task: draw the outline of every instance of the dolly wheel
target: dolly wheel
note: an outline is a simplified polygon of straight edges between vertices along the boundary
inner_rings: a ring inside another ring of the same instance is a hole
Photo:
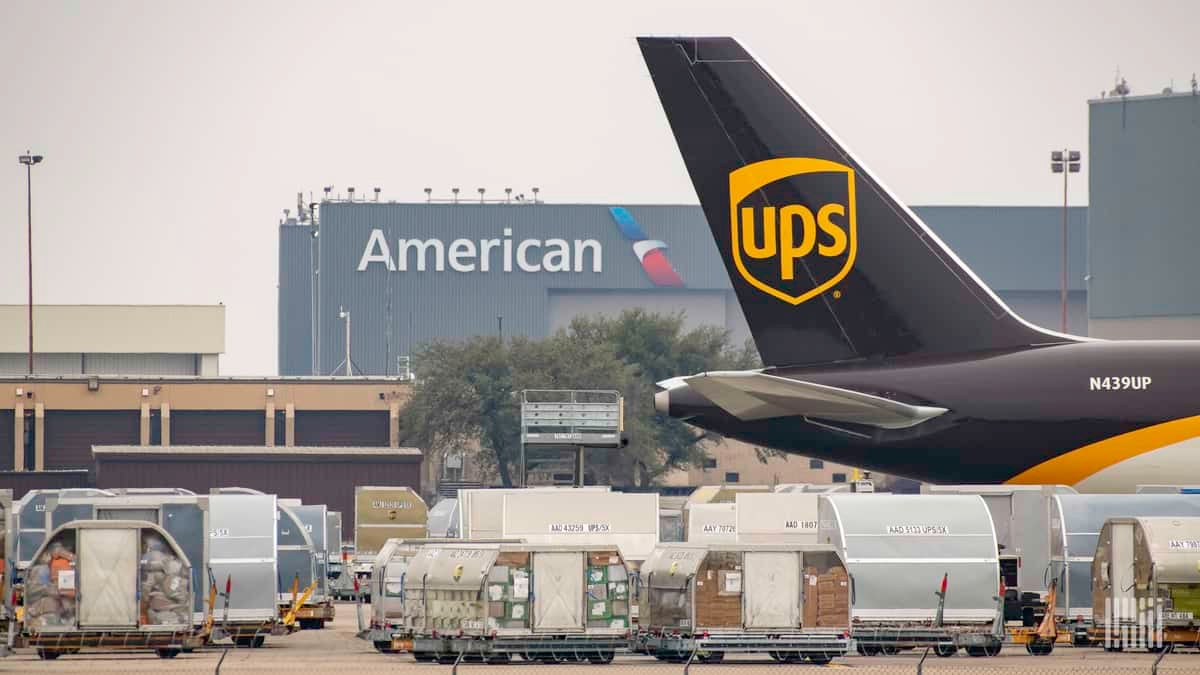
[[[719,663],[723,661],[725,656],[724,652],[718,651],[711,652],[705,652],[697,656],[698,660],[703,663]]]
[[[178,648],[156,648],[156,653],[159,658],[168,659],[173,659],[177,657],[182,650]]]
[[[1044,640],[1037,637],[1026,643],[1027,652],[1032,655],[1039,656],[1043,656],[1051,654],[1055,643],[1051,640]]]
[[[53,660],[59,658],[62,653],[56,650],[40,648],[36,650],[39,658],[45,660]]]
[[[958,647],[951,643],[940,643],[934,646],[934,653],[939,657],[950,657],[955,655],[958,651]]]
[[[833,655],[825,652],[816,652],[808,654],[808,658],[814,665],[825,665],[831,662],[833,658]]]

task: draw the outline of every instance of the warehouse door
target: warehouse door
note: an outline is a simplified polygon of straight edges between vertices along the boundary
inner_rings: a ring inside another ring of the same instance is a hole
[[[540,552],[533,555],[534,629],[540,631],[583,630],[584,581],[583,554],[579,552],[557,553]]]
[[[769,628],[793,628],[800,626],[800,563],[798,554],[786,552],[747,552],[744,559],[745,567],[745,587],[743,591],[746,627],[758,629]]]
[[[137,586],[138,570],[138,542],[136,529],[82,529],[80,533],[77,568],[79,572],[79,623],[81,628],[136,627],[138,616]]]

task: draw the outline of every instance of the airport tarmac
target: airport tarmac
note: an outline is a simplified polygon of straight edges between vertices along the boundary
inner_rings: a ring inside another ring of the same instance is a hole
[[[360,675],[375,673],[451,673],[453,667],[416,663],[408,655],[384,655],[374,650],[367,642],[355,638],[356,627],[353,603],[338,603],[336,620],[320,631],[304,631],[285,637],[270,638],[262,649],[229,649],[221,663],[221,651],[211,649],[164,660],[149,652],[86,652],[49,661],[40,660],[32,649],[19,649],[16,655],[0,660],[1,673],[215,673],[220,661],[220,673],[277,673],[291,675],[331,674]],[[1048,657],[1029,656],[1022,647],[1006,647],[999,657],[973,658],[962,655],[944,659],[930,655],[924,665],[924,673],[1001,674],[1036,673],[1054,674],[1106,673],[1111,675],[1149,673],[1156,656],[1145,653],[1108,653],[1096,648],[1060,648]],[[460,665],[459,672],[470,673],[500,672],[513,673],[534,669],[549,675],[584,675],[611,671],[614,675],[666,675],[685,671],[682,664],[669,664],[639,655],[619,656],[611,665],[536,665],[519,662],[504,666]],[[723,664],[692,664],[689,671],[698,675],[745,675],[814,672],[820,667],[804,664],[786,665],[753,656],[731,657]],[[921,654],[911,652],[895,656],[865,657],[854,655],[838,659],[825,668],[884,674],[916,673]],[[1159,673],[1179,675],[1200,672],[1200,653],[1168,654],[1159,666]]]

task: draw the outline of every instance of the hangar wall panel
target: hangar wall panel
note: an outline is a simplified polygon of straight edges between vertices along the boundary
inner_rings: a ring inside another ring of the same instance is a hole
[[[170,433],[171,445],[265,445],[265,417],[261,411],[208,410],[204,411],[184,410],[176,410],[171,412]]]
[[[1200,245],[1200,216],[1196,204],[1196,185],[1200,170],[1200,99],[1190,93],[1089,101],[1089,200],[1090,319],[1184,315],[1200,315],[1196,258]]]

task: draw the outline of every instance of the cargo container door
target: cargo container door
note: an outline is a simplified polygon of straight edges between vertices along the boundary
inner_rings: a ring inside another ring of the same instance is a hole
[[[138,529],[85,529],[80,531],[78,556],[79,582],[79,623],[81,628],[99,628],[136,627],[138,619],[137,581],[138,577]]]
[[[1109,575],[1111,586],[1110,595],[1112,603],[1112,616],[1114,622],[1134,622],[1137,615],[1135,592],[1133,522],[1113,522],[1111,526],[1111,554]]]
[[[543,632],[583,630],[584,578],[583,552],[538,552],[533,555],[534,630]]]
[[[790,552],[746,552],[744,559],[745,586],[743,590],[745,626],[752,629],[783,628],[793,628],[800,626],[800,563],[798,554]]]

